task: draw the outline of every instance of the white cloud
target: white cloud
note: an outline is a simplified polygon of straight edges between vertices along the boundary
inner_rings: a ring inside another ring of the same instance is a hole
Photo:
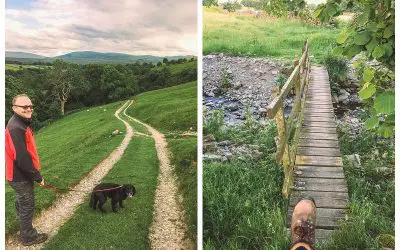
[[[168,0],[164,1],[140,1],[120,0],[112,1],[104,0],[100,1],[94,0],[85,1],[73,0],[39,0],[33,2],[30,9],[6,9],[6,50],[32,52],[47,56],[52,56],[73,51],[91,50],[105,52],[117,52],[133,54],[170,55],[196,54],[197,28],[197,0],[179,1]]]

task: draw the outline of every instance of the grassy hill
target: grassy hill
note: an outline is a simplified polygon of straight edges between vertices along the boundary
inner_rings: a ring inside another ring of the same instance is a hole
[[[197,131],[197,86],[196,82],[190,82],[192,83],[183,84],[159,90],[147,92],[140,94],[134,98],[135,102],[127,112],[130,115],[137,118],[142,121],[151,125],[158,129],[164,133],[173,132],[188,131],[191,127],[193,131]]]
[[[149,249],[148,234],[152,220],[154,196],[157,183],[158,169],[158,161],[153,138],[141,136],[134,136],[131,141],[122,158],[114,166],[104,179],[105,182],[132,183],[136,186],[137,194],[125,202],[125,208],[116,214],[110,212],[105,215],[88,207],[89,196],[78,209],[75,215],[66,224],[62,226],[58,234],[46,244],[45,249],[93,249],[99,247],[103,249]],[[118,102],[96,107],[69,115],[34,133],[42,166],[41,172],[48,184],[60,187],[71,187],[75,184],[112,151],[122,140],[126,130],[122,122],[114,117],[115,112],[124,102]],[[181,113],[187,109],[177,108],[179,102],[183,102],[193,113],[193,123],[196,124],[196,83],[189,83],[179,86],[145,93],[135,98],[135,104],[143,109],[152,122],[158,121],[151,126],[166,133],[167,140],[172,153],[172,161],[179,178],[180,189],[183,193],[190,231],[188,236],[194,241],[196,229],[196,199],[197,195],[196,158],[197,141],[196,137],[186,137],[175,133],[176,129],[168,130],[170,120],[181,123],[178,127],[186,128],[192,126],[192,122],[185,116],[181,117]],[[10,186],[6,183],[6,235],[14,234],[18,229],[18,222],[15,214],[14,199],[14,193]],[[56,200],[56,193],[36,186],[35,190],[36,200],[36,213],[50,206]],[[154,100],[158,100],[157,106],[169,108],[171,104],[175,103],[176,107],[160,120],[154,118],[159,116],[160,109],[151,109]],[[147,133],[144,126],[126,119],[136,131]],[[122,135],[113,137],[109,135],[116,129],[122,130]],[[105,204],[105,210],[110,211],[110,201]],[[132,113],[136,106],[131,106],[127,113]]]
[[[77,51],[58,56],[52,57],[46,57],[30,53],[18,52],[6,52],[6,61],[23,62],[21,63],[29,64],[37,62],[41,62],[46,63],[52,62],[57,59],[61,59],[69,63],[84,64],[94,63],[95,64],[124,64],[137,62],[141,62],[154,63],[161,62],[165,57],[169,60],[175,60],[183,58],[191,58],[194,56],[165,56],[139,55],[133,55],[121,53],[105,53],[90,51]]]

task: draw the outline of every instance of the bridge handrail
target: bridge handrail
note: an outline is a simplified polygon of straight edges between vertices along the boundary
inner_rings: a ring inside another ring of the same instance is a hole
[[[267,114],[270,119],[275,118],[278,130],[278,134],[276,158],[277,163],[283,163],[285,175],[284,185],[282,192],[286,199],[290,193],[290,187],[292,186],[293,176],[293,171],[295,163],[295,158],[297,150],[297,144],[300,134],[300,129],[303,116],[303,111],[305,104],[306,95],[309,79],[310,69],[309,46],[308,40],[306,40],[303,47],[303,51],[301,59],[297,62],[295,62],[295,68],[280,91],[277,85],[273,90],[274,99],[267,107]],[[285,121],[283,102],[287,95],[295,87],[295,97],[293,107],[289,117]],[[296,124],[294,136],[292,138],[292,143],[288,144],[291,137],[294,123]]]

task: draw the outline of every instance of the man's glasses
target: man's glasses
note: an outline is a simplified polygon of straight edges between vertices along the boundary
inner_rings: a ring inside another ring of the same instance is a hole
[[[33,109],[33,105],[23,105],[25,106],[17,105],[12,105],[14,106],[23,108],[25,110],[29,109],[27,108]]]

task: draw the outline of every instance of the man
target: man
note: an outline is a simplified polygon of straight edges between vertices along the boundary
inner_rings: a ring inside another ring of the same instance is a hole
[[[16,196],[16,211],[20,224],[20,233],[22,244],[28,246],[46,241],[48,237],[46,234],[40,234],[33,228],[32,221],[35,209],[34,192],[34,182],[40,183],[40,187],[44,185],[44,180],[39,172],[40,166],[37,151],[31,128],[33,106],[31,101],[25,93],[14,97],[12,101],[12,108],[14,112],[7,125],[5,138],[6,142],[6,177],[8,182],[15,192]]]

